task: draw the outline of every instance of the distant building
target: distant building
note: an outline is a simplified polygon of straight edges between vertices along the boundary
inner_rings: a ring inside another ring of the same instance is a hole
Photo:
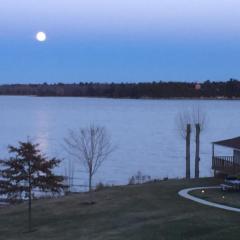
[[[201,86],[198,82],[195,86],[195,90],[200,90],[201,88]]]

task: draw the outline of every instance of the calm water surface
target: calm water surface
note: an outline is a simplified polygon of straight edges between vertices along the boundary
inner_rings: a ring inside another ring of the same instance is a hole
[[[101,181],[105,183],[118,184],[124,184],[128,182],[129,177],[138,171],[155,178],[170,177],[183,177],[185,164],[184,155],[184,141],[180,136],[176,124],[176,117],[179,112],[198,106],[207,113],[206,127],[201,137],[202,144],[201,149],[201,176],[211,176],[211,141],[240,136],[240,101],[204,100],[124,100],[89,98],[50,98],[28,97],[10,97],[2,96],[0,100],[1,118],[0,130],[1,134],[0,145],[2,156],[6,156],[6,145],[15,143],[20,140],[26,140],[28,136],[41,144],[41,148],[49,155],[64,159],[60,171],[64,174],[67,167],[69,157],[63,149],[63,138],[67,135],[68,129],[84,127],[90,124],[98,124],[106,127],[111,136],[113,144],[117,147],[115,151],[104,164],[95,177],[95,182]],[[87,184],[86,177],[82,167],[76,161],[75,166],[75,175],[79,184]],[[194,141],[192,137],[192,150],[194,150]],[[192,164],[195,156],[192,154]]]

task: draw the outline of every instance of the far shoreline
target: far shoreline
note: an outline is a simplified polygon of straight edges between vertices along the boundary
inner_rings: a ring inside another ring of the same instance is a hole
[[[76,98],[95,99],[102,99],[121,100],[191,100],[197,100],[208,101],[212,100],[227,101],[239,101],[240,99],[240,97],[235,97],[231,98],[225,97],[198,97],[192,98],[182,97],[178,97],[160,98],[142,97],[138,98],[126,97],[116,97],[96,96],[66,96],[58,95],[60,96],[52,95],[43,95],[45,96],[39,95],[26,95],[6,94],[2,94],[0,97],[29,97],[48,98]]]

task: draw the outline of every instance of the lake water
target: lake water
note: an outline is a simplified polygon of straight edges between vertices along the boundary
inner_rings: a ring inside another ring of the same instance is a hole
[[[180,136],[176,123],[176,117],[178,113],[199,106],[207,115],[206,125],[201,137],[201,153],[200,172],[201,176],[211,176],[211,141],[240,136],[240,101],[206,100],[126,100],[91,98],[53,98],[2,96],[0,100],[1,118],[0,123],[0,147],[3,157],[7,155],[6,148],[8,144],[15,144],[20,140],[24,141],[29,137],[33,140],[40,143],[42,150],[50,156],[55,156],[64,160],[59,171],[64,174],[70,158],[63,149],[63,139],[67,134],[69,129],[74,129],[92,124],[105,126],[111,136],[112,142],[117,148],[99,170],[94,179],[95,183],[100,182],[115,184],[126,184],[130,177],[139,171],[154,178],[170,177],[168,178],[183,177],[185,173],[185,142]],[[88,184],[83,167],[75,161],[75,177],[78,184]],[[192,152],[192,169],[194,166],[194,156]],[[192,150],[194,150],[194,136],[192,138]]]

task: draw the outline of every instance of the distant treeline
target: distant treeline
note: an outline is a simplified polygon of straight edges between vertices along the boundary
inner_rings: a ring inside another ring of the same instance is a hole
[[[240,98],[240,81],[232,79],[228,80],[230,81],[222,82],[206,81],[200,84],[184,82],[162,82],[140,83],[84,83],[62,84],[64,83],[49,84],[45,83],[41,84],[18,84],[0,85],[0,95],[24,95],[47,96],[63,96],[86,97],[96,97],[119,98],[132,98],[136,99],[141,98],[150,98],[154,99],[165,98]]]

